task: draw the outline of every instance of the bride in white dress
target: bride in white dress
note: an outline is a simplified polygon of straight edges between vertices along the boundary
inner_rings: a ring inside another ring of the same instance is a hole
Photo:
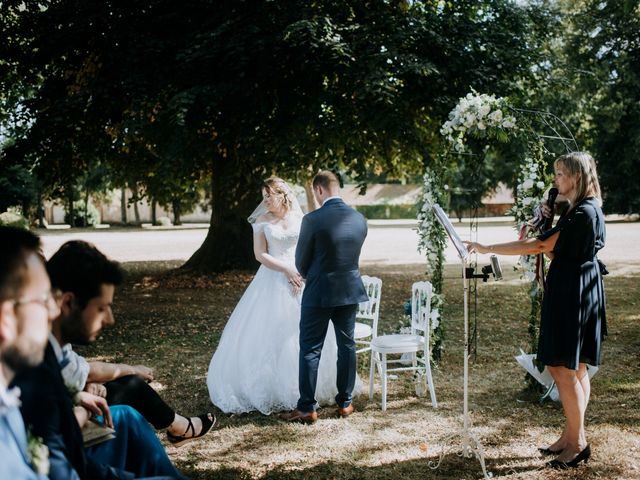
[[[253,228],[253,241],[255,255],[261,266],[229,318],[209,367],[207,381],[211,402],[226,413],[239,413],[257,410],[264,414],[296,408],[298,398],[299,342],[300,305],[303,282],[295,267],[295,252],[303,213],[291,189],[282,179],[271,177],[263,183],[263,201],[249,218]],[[337,348],[331,323],[320,361],[316,394],[316,400],[321,404],[332,404],[337,393],[336,380],[336,368]]]

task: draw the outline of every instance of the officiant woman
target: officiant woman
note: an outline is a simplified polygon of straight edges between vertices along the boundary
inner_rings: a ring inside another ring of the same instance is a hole
[[[543,253],[552,259],[546,280],[542,311],[537,358],[548,368],[558,388],[566,422],[561,436],[549,446],[538,450],[544,455],[556,455],[555,459],[547,463],[549,467],[563,469],[576,467],[590,458],[591,450],[585,435],[584,418],[590,395],[590,382],[585,365],[599,366],[601,357],[601,343],[606,335],[605,298],[602,276],[606,271],[596,255],[605,244],[605,229],[600,188],[594,160],[587,152],[573,152],[560,157],[554,163],[554,182],[560,194],[569,200],[570,207],[553,228],[535,238],[499,244],[485,245],[474,242],[466,242],[469,252],[488,253],[504,255],[529,255]]]

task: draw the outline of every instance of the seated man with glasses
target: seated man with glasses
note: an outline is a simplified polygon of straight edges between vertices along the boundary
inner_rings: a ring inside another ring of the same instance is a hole
[[[39,448],[40,456],[29,452],[27,433],[19,410],[20,400],[20,389],[7,389],[8,384],[18,372],[37,366],[42,362],[49,329],[49,321],[59,313],[50,291],[50,286],[43,260],[39,255],[40,243],[38,237],[24,230],[0,226],[0,479],[46,480],[49,469],[48,448]]]

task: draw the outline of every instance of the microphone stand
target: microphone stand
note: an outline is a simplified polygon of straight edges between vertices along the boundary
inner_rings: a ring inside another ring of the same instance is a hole
[[[459,445],[454,439],[459,438],[462,449],[462,456],[469,459],[473,454],[477,458],[482,468],[484,479],[490,479],[493,475],[487,472],[484,451],[480,442],[470,431],[470,426],[471,422],[468,407],[468,388],[469,366],[469,308],[468,304],[469,290],[469,278],[473,278],[474,274],[472,268],[467,267],[467,258],[461,258],[462,264],[463,292],[464,334],[464,352],[463,375],[463,426],[461,430],[447,436],[443,441],[443,447],[437,465],[432,461],[428,462],[431,469],[438,469],[445,455],[447,445],[451,443]],[[484,278],[486,274],[476,275],[480,278]],[[471,277],[467,275],[471,273]]]

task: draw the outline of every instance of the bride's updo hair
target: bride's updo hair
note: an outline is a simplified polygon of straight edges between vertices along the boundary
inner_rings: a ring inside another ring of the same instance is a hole
[[[288,187],[284,180],[276,176],[272,176],[263,181],[262,189],[266,191],[271,195],[276,195],[282,197],[282,205],[288,213],[292,207],[293,201],[292,197],[293,193]]]

